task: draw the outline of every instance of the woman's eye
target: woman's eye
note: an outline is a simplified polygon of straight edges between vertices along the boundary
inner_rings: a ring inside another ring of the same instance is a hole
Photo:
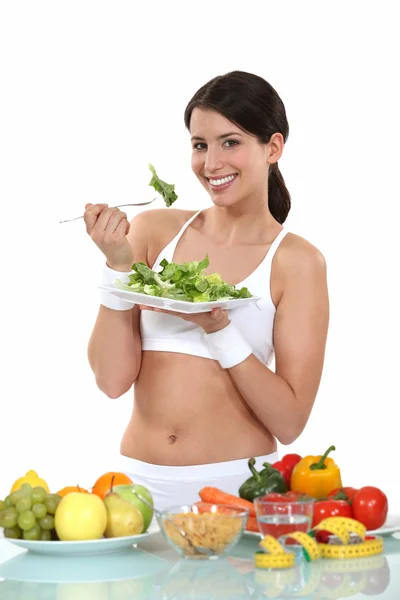
[[[230,140],[226,140],[225,144],[223,144],[229,146],[227,147],[232,147],[237,145],[240,143],[237,141],[232,139]]]
[[[202,150],[206,148],[206,144],[204,143],[199,143],[201,142],[197,143],[193,145],[193,149],[198,150]]]

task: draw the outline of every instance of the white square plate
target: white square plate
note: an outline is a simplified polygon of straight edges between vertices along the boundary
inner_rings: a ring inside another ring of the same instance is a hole
[[[209,312],[214,308],[218,307],[222,309],[232,309],[249,304],[255,304],[262,298],[258,296],[254,296],[250,298],[246,298],[209,302],[196,302],[180,301],[168,298],[164,298],[126,290],[122,290],[113,284],[106,284],[97,286],[101,289],[109,292],[116,296],[133,304],[139,304],[151,307],[189,314],[194,314],[198,313]]]

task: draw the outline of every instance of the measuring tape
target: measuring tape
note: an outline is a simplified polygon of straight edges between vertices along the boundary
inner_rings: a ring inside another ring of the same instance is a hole
[[[377,536],[372,539],[365,540],[366,528],[363,524],[353,519],[345,517],[330,517],[323,520],[308,533],[297,531],[281,537],[285,539],[290,538],[295,540],[302,546],[304,556],[307,561],[317,560],[322,557],[332,559],[351,559],[372,556],[383,553],[383,539]],[[267,535],[260,542],[261,550],[255,553],[254,559],[256,568],[289,568],[295,564],[295,553],[287,551],[283,545],[273,536]],[[319,530],[327,531],[335,536],[341,544],[317,543],[314,533]],[[352,532],[360,538],[360,542],[350,544]]]
[[[313,528],[311,532],[318,530],[325,530],[335,535],[342,543],[342,545],[330,544],[319,544],[321,551],[321,555],[326,558],[339,559],[367,557],[376,555],[383,552],[383,540],[380,536],[372,539],[365,540],[366,528],[362,523],[353,519],[345,517],[331,517],[321,521],[318,525]],[[351,533],[355,533],[360,539],[360,543],[350,543]]]
[[[363,540],[365,539],[366,531],[366,527],[357,520],[346,517],[329,517],[322,520],[319,524],[312,528],[311,533],[318,530],[325,530],[339,538],[343,544],[348,544],[350,539],[350,534],[355,533]]]
[[[384,567],[386,558],[382,555],[358,559],[316,561],[308,564],[303,571],[302,581],[306,583],[300,588],[298,587],[299,581],[299,565],[286,569],[255,569],[254,574],[254,581],[256,585],[262,587],[262,597],[269,598],[288,597],[288,585],[290,590],[290,597],[297,598],[309,598],[318,589],[319,595],[325,599],[352,596],[363,591],[367,583],[367,572]],[[342,575],[339,585],[332,589],[324,585],[323,574],[333,573]],[[359,573],[360,577],[355,580],[352,575]]]
[[[259,544],[263,550],[255,553],[255,566],[259,568],[285,568],[292,567],[295,563],[295,554],[292,552],[287,552],[277,539],[270,535],[266,535]],[[282,537],[294,539],[302,546],[306,560],[315,560],[321,557],[320,545],[314,539],[304,532],[296,531]]]

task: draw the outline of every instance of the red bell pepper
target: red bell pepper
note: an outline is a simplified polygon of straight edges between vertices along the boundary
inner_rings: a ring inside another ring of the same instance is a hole
[[[281,460],[274,463],[272,467],[280,471],[283,476],[288,487],[290,490],[290,484],[292,472],[295,466],[303,458],[297,454],[286,454]]]

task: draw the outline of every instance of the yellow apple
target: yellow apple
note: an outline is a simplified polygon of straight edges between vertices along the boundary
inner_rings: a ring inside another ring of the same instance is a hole
[[[94,494],[84,494],[77,492],[72,492],[61,499],[56,511],[54,521],[56,533],[61,541],[71,541],[92,540],[102,538],[107,526],[107,511],[103,501],[100,497]]]

